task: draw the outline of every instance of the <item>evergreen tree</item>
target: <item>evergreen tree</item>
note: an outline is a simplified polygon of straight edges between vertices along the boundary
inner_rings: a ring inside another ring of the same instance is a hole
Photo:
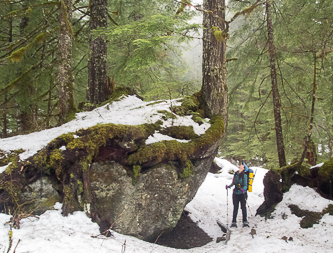
[[[72,0],[60,0],[60,7],[59,22],[58,47],[58,84],[59,96],[60,118],[60,122],[64,123],[70,119],[69,115],[75,111],[74,104],[73,84],[72,69],[72,38],[73,34],[72,27]]]
[[[330,100],[328,95],[332,88],[330,81],[332,74],[329,70],[330,63],[332,56],[329,52],[332,47],[331,16],[326,14],[332,9],[332,1],[292,1],[272,1],[272,22],[274,29],[274,43],[276,51],[277,83],[281,92],[280,104],[281,102],[282,121],[286,158],[287,162],[291,162],[294,158],[301,157],[304,147],[304,136],[308,136],[308,130],[311,119],[314,72],[314,61],[313,52],[317,54],[317,79],[317,92],[312,134],[311,138],[316,145],[323,144],[322,155],[324,155],[328,142],[330,132],[326,126],[326,119],[331,118],[331,113],[326,109],[330,106],[325,102]],[[229,72],[228,79],[230,89],[230,122],[232,126],[228,131],[228,142],[230,146],[223,146],[224,154],[248,159],[255,157],[271,166],[275,166],[279,162],[275,156],[277,150],[273,144],[277,142],[273,132],[275,130],[274,123],[271,119],[271,112],[269,108],[273,108],[272,92],[268,82],[270,77],[268,51],[266,23],[266,12],[260,6],[254,10],[252,15],[239,19],[238,27],[231,32],[232,47],[227,57],[239,59],[228,63]],[[236,132],[239,128],[244,130]]]
[[[88,75],[87,102],[93,104],[99,104],[107,100],[110,93],[107,81],[107,43],[106,39],[101,35],[94,38],[93,31],[96,29],[103,28],[107,28],[107,17],[108,13],[107,4],[108,0],[90,0],[89,4],[90,8],[90,21],[89,28],[90,32],[89,37],[89,48],[90,48],[88,64]]]
[[[275,127],[277,146],[279,165],[281,167],[286,166],[286,162],[285,155],[283,139],[280,108],[281,108],[279,91],[277,83],[277,76],[275,62],[275,51],[273,35],[274,34],[271,13],[271,4],[270,0],[267,0],[265,5],[266,5],[267,24],[268,40],[269,53],[270,63],[271,81],[272,85],[272,91],[274,111]]]
[[[212,0],[204,1],[203,8],[204,8],[203,21],[204,26],[203,41],[203,69],[202,96],[207,108],[208,116],[219,115],[223,116],[225,127],[227,127],[228,119],[228,92],[226,76],[227,76],[226,65],[226,42],[229,36],[225,21],[225,1]]]
[[[114,0],[109,4],[110,8],[109,16],[110,24],[106,32],[101,30],[100,32],[108,36],[108,75],[114,82],[116,86],[130,87],[134,89],[147,100],[178,98],[182,95],[189,95],[200,88],[197,82],[190,81],[191,77],[187,77],[183,74],[188,70],[180,58],[181,51],[186,50],[182,43],[192,38],[192,31],[197,31],[200,25],[187,23],[196,13],[192,7],[170,0],[165,1],[159,0],[140,0],[133,4],[133,1],[124,1]]]

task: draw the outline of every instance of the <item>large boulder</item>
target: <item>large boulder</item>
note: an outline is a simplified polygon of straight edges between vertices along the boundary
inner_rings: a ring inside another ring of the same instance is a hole
[[[256,215],[264,216],[269,217],[272,212],[275,208],[276,204],[277,204],[282,201],[283,195],[282,189],[281,176],[277,173],[273,171],[268,171],[265,176],[263,180],[264,188],[264,196],[265,200],[262,204],[257,210]]]
[[[110,228],[120,233],[134,236],[143,240],[154,241],[158,235],[175,227],[187,203],[192,200],[199,187],[202,183],[212,163],[213,157],[209,157],[193,162],[192,174],[188,178],[181,179],[177,172],[177,163],[159,163],[152,168],[141,173],[134,186],[132,183],[132,178],[128,176],[125,168],[119,164],[114,162],[106,162],[103,164],[96,163],[92,164],[90,171],[91,181],[91,188],[96,200],[96,208],[98,211],[102,233]]]
[[[62,214],[65,216],[74,211],[83,211],[100,225],[100,231],[107,235],[110,228],[120,233],[131,235],[144,240],[152,241],[163,232],[171,231],[176,225],[186,204],[192,200],[207,174],[216,155],[220,141],[224,132],[224,125],[222,117],[216,116],[210,119],[211,126],[200,136],[191,134],[193,129],[179,127],[170,129],[162,128],[163,123],[160,119],[157,122],[135,126],[110,124],[98,125],[72,133],[66,133],[56,138],[34,156],[23,162],[14,157],[4,173],[0,174],[0,212],[5,211],[13,213],[21,212],[39,214],[47,209],[51,209],[55,201],[62,202]],[[181,142],[176,140],[164,141],[146,144],[148,137],[159,131],[169,134],[177,138],[186,138],[188,142]],[[180,136],[175,135],[177,131],[181,132]]]

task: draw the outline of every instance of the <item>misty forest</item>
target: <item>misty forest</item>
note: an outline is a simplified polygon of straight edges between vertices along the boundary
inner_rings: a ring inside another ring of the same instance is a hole
[[[73,119],[77,112],[95,108],[109,100],[117,93],[136,94],[146,101],[182,98],[200,92],[207,109],[201,117],[222,116],[226,127],[225,133],[220,143],[219,154],[228,159],[245,159],[251,164],[264,165],[268,168],[278,168],[294,162],[301,163],[305,161],[312,165],[329,160],[333,155],[333,0],[246,0],[206,0],[202,1],[171,0],[1,0],[0,5],[0,117],[2,138],[25,134],[58,126]]]

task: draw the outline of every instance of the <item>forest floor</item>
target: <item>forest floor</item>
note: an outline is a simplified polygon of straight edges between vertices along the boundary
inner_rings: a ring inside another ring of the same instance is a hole
[[[178,249],[188,249],[196,247],[200,247],[205,245],[213,240],[213,238],[209,237],[202,229],[198,227],[196,223],[192,221],[190,217],[184,212],[183,212],[180,219],[177,224],[175,228],[168,234],[162,234],[159,238],[156,243],[160,245]],[[222,231],[221,234],[222,236]]]

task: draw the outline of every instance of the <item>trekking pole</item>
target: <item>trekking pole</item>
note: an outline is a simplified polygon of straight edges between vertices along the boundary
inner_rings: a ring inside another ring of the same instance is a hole
[[[228,229],[228,187],[227,189],[227,225],[226,223]]]
[[[247,197],[246,199],[244,194],[244,197],[247,205],[250,212],[251,218],[253,216],[249,205],[247,201]]]

